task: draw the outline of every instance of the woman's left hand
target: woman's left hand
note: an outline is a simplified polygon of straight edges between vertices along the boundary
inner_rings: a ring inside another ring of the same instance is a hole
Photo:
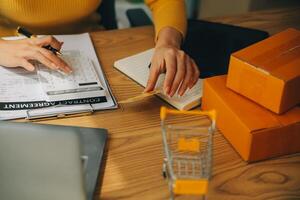
[[[199,72],[198,68],[193,59],[188,56],[184,51],[180,50],[180,46],[182,38],[181,34],[176,30],[172,28],[166,27],[160,31],[151,62],[150,73],[145,91],[146,92],[152,91],[155,87],[158,78],[161,73],[166,73],[165,80],[164,79],[163,89],[166,94],[172,97],[177,91],[178,95],[182,96],[188,88],[192,88],[198,80],[200,72]]]

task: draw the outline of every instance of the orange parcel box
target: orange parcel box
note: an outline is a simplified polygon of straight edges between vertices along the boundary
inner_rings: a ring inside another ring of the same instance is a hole
[[[285,112],[294,106],[300,103],[300,31],[293,29],[288,29],[260,42],[236,52],[231,55],[228,74],[227,87],[245,96],[268,109],[278,114]]]
[[[205,110],[215,109],[217,112],[217,126],[225,137],[232,145],[244,160],[249,162],[261,160],[277,156],[299,152],[300,152],[300,107],[298,106],[290,110],[282,115],[278,115],[257,104],[250,100],[234,92],[226,87],[226,75],[206,79],[204,82],[204,87],[202,101],[202,109]]]

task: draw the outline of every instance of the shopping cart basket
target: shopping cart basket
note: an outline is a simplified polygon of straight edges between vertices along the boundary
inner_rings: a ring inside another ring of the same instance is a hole
[[[208,188],[208,182],[211,176],[212,164],[213,135],[215,128],[216,113],[214,110],[208,111],[182,111],[167,109],[166,107],[162,107],[160,111],[162,134],[165,157],[163,165],[163,175],[168,181],[171,198],[173,200],[176,195],[198,195],[205,199]],[[211,120],[208,126],[181,126],[169,125],[165,122],[168,114],[179,115],[197,115],[206,116]]]

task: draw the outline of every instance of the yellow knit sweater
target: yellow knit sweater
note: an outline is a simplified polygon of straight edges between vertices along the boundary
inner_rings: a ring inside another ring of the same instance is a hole
[[[0,36],[14,35],[16,26],[19,25],[27,27],[39,34],[71,33],[93,30],[100,27],[96,24],[99,18],[96,18],[94,14],[101,2],[101,0],[0,0]],[[148,5],[152,12],[155,26],[156,34],[164,27],[169,26],[174,28],[181,32],[184,36],[186,31],[186,17],[184,0],[145,0],[145,3]]]

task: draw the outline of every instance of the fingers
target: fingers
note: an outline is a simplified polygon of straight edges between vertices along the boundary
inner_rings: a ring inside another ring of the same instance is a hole
[[[163,89],[164,87],[164,92],[168,95],[172,94],[171,93],[172,85],[173,85],[173,81],[177,72],[177,67],[176,54],[175,56],[174,52],[169,52],[165,57],[165,62],[166,74]]]
[[[177,71],[174,80],[172,84],[172,86],[171,90],[169,94],[171,97],[175,94],[177,90],[184,78],[186,73],[185,55],[184,52],[181,51],[177,57]]]
[[[35,68],[30,62],[25,59],[19,59],[19,62],[17,63],[20,63],[20,67],[22,67],[27,70],[30,71],[34,71],[35,69]]]
[[[190,59],[192,67],[193,67],[193,71],[194,71],[192,78],[189,84],[189,88],[192,88],[197,82],[199,78],[200,74],[200,73],[199,69],[197,65],[193,59]]]
[[[39,38],[35,38],[31,39],[32,44],[34,45],[41,46],[39,47],[50,45],[54,48],[58,50],[60,50],[62,46],[63,42],[58,41],[55,37],[51,36],[47,36],[45,37]]]
[[[34,49],[34,48],[30,51],[28,51],[26,56],[25,56],[27,59],[36,60],[43,64],[44,65],[54,70],[58,70],[59,69],[58,66],[55,65],[51,60],[46,57],[37,49]]]
[[[59,57],[55,55],[51,52],[43,48],[39,48],[39,50],[43,56],[44,56],[52,62],[56,67],[58,69],[66,73],[71,73],[72,71],[71,67],[64,61]]]
[[[150,68],[150,72],[146,88],[145,88],[144,92],[148,92],[153,90],[155,86],[160,73],[159,68],[159,66],[157,66],[154,64],[153,63],[154,63],[153,61],[151,65]]]
[[[34,65],[29,60],[36,60],[48,67],[54,70],[61,70],[62,72],[69,73],[72,71],[70,66],[59,57],[55,55],[50,51],[42,47],[49,44],[55,48],[60,49],[62,44],[54,38],[50,36],[47,37],[43,38],[26,39],[13,41],[8,41],[0,45],[7,51],[1,51],[0,58],[3,57],[1,64],[8,67],[16,67],[20,66],[24,68],[29,71],[34,71]]]
[[[184,51],[168,47],[158,47],[155,51],[154,55],[152,59],[152,65],[150,69],[149,79],[148,80],[147,85],[144,91],[146,92],[150,91],[154,89],[160,73],[164,71],[166,72],[165,81],[164,79],[163,89],[166,94],[171,97],[177,92],[181,97],[185,92],[188,88],[192,88],[197,82],[199,78],[199,70],[194,60],[189,57]],[[161,64],[154,64],[159,63]]]
[[[178,94],[181,96],[183,96],[188,87],[190,88],[191,82],[194,82],[194,76],[193,78],[194,74],[194,69],[190,60],[191,59],[187,59],[185,65],[186,63],[186,73],[184,79],[181,84],[180,88],[178,90]]]
[[[39,62],[53,70],[60,70],[66,73],[70,73],[71,71],[70,67],[61,59],[53,54],[49,51],[43,48],[32,46],[26,53],[24,56],[25,58],[39,61]]]
[[[178,94],[182,97],[188,88],[191,89],[197,82],[199,78],[200,73],[198,67],[195,62],[192,58],[188,58],[187,60],[186,58],[186,74],[184,79],[181,84],[180,89],[179,87]]]
[[[52,52],[48,50],[43,48],[39,48],[39,51],[47,58],[51,61],[52,61],[56,68],[66,73],[71,73],[72,71],[71,67],[65,62],[60,58],[52,53]],[[40,38],[36,38],[35,40],[35,44],[41,47],[45,46],[50,45],[54,48],[58,50],[60,50],[62,46],[63,42],[59,42],[57,39],[52,36],[45,36],[47,37]],[[46,66],[50,67],[47,65],[46,65]]]

